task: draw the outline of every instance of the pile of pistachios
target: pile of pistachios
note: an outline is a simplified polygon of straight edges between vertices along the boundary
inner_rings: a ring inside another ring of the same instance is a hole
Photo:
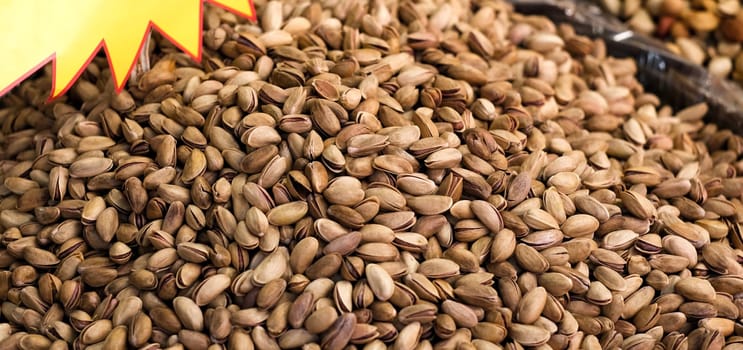
[[[424,0],[414,2],[375,0],[257,1],[259,23],[250,23],[220,8],[206,7],[203,61],[195,62],[156,33],[124,91],[116,94],[105,58],[96,57],[67,95],[48,103],[52,68],[47,67],[0,100],[0,349],[221,349],[386,350],[607,349],[740,349],[743,345],[743,177],[743,137],[703,121],[709,109],[703,102],[675,111],[637,82],[635,61],[611,57],[603,41],[576,34],[570,26],[516,13],[506,1]]]
[[[651,35],[664,40],[669,50],[696,64],[705,66],[712,76],[743,82],[743,52],[740,47],[743,42],[743,8],[739,0],[599,0],[608,12],[624,20],[630,28],[642,34]]]

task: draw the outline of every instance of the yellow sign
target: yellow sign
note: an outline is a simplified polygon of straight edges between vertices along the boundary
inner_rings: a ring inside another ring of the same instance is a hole
[[[201,60],[201,45],[203,0],[0,0],[0,52],[2,56],[0,63],[0,97],[47,63],[53,60],[53,78],[51,98],[57,97],[70,88],[101,47],[106,51],[117,92],[121,91],[138,57],[139,52],[150,30],[154,28],[197,61]],[[205,0],[244,17],[255,20],[255,12],[252,0]]]

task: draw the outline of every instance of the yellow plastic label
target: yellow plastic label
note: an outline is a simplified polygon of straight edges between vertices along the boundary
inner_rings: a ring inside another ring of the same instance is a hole
[[[152,27],[197,61],[201,60],[201,49],[203,0],[0,0],[0,54],[0,97],[49,62],[53,60],[53,78],[51,98],[58,97],[70,88],[102,47],[107,56],[117,91],[121,91],[135,63],[146,36]],[[252,0],[205,0],[244,17],[255,20],[255,10]]]

